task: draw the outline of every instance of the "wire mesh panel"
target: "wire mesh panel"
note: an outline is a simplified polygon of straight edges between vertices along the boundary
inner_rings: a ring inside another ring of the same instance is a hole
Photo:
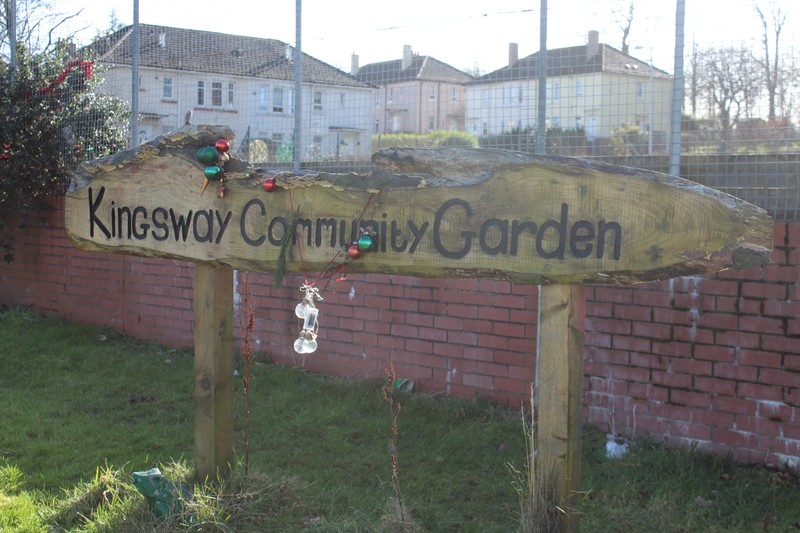
[[[395,145],[423,147],[476,146],[602,159],[619,164],[674,172],[764,206],[778,219],[797,219],[800,214],[798,175],[800,70],[796,45],[800,25],[800,8],[790,0],[732,0],[722,5],[712,2],[659,2],[639,0],[562,1],[549,3],[517,0],[464,4],[408,2],[391,9],[376,9],[373,3],[355,2],[346,11],[322,0],[306,0],[302,5],[302,54],[293,31],[298,3],[287,0],[264,5],[243,0],[239,12],[265,13],[271,22],[254,28],[240,18],[231,24],[185,13],[179,20],[163,6],[142,19],[138,29],[139,65],[136,83],[132,78],[134,34],[129,1],[116,0],[111,26],[81,39],[76,53],[97,63],[95,71],[106,81],[100,90],[129,103],[136,93],[138,116],[129,138],[142,142],[192,122],[230,125],[237,134],[234,150],[255,164],[279,168],[298,160],[308,168],[344,170],[365,168],[373,151]]]

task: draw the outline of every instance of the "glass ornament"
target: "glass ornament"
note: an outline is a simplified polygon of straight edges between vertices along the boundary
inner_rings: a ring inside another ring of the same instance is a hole
[[[375,246],[375,240],[373,236],[369,234],[364,234],[358,239],[357,244],[358,249],[362,252],[368,252],[373,250]]]
[[[277,184],[274,177],[268,177],[263,180],[262,185],[262,189],[267,192],[274,192],[277,188]]]
[[[362,252],[359,248],[358,243],[353,243],[347,247],[347,255],[352,259],[356,259],[362,256]]]
[[[317,341],[313,338],[309,339],[304,339],[302,343],[303,348],[305,353],[312,353],[316,351],[318,346]]]
[[[305,339],[301,336],[295,341],[293,347],[296,352],[301,354],[305,353],[305,349],[304,344]]]
[[[215,149],[224,154],[228,152],[230,148],[230,142],[226,139],[222,138],[218,140],[217,140],[215,144]]]
[[[201,163],[205,165],[213,165],[219,161],[220,154],[218,150],[214,147],[210,146],[199,148],[196,154],[197,160]]]
[[[304,317],[303,331],[313,333],[317,331],[318,325],[318,316],[319,310],[312,306],[306,308],[306,313]]]
[[[216,165],[213,165],[205,167],[204,174],[207,179],[211,181],[217,181],[221,179],[222,175],[222,168]]]

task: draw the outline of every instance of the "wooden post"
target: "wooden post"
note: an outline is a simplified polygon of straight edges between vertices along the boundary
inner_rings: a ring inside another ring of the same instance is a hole
[[[561,514],[558,531],[571,533],[578,531],[578,517],[576,513],[581,476],[581,432],[585,299],[585,287],[581,285],[550,285],[539,287],[536,389],[536,403],[537,423],[532,450],[537,452],[535,470],[537,478],[537,487],[551,487]]]
[[[233,364],[235,343],[233,332],[233,271],[196,263],[194,279],[195,329],[194,335],[195,351],[195,383],[194,394],[195,416],[194,425],[195,447],[195,476],[198,481],[226,477],[229,473],[234,459],[233,452]]]

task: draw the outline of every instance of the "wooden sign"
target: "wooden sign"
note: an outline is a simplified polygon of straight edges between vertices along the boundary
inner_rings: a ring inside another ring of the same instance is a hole
[[[263,271],[299,272],[325,269],[332,257],[368,231],[375,236],[376,250],[349,264],[349,272],[374,272],[445,278],[482,277],[505,279],[524,284],[625,284],[765,263],[771,243],[771,221],[766,212],[731,196],[673,176],[576,159],[534,156],[498,150],[462,149],[434,150],[388,149],[372,157],[378,168],[368,174],[277,174],[275,192],[262,190],[263,174],[236,158],[225,164],[225,196],[218,198],[212,186],[201,196],[204,166],[196,160],[197,150],[233,133],[226,129],[194,127],[128,151],[83,165],[66,200],[66,229],[76,245],[83,249],[182,259],[217,266]]]
[[[377,168],[368,174],[279,173],[265,185],[266,174],[235,158],[224,163],[223,190],[212,185],[202,194],[207,176],[220,177],[198,151],[215,154],[215,141],[234,137],[229,128],[189,127],[143,146],[82,165],[66,198],[66,230],[78,247],[88,250],[180,259],[195,262],[195,461],[197,478],[226,475],[233,460],[233,305],[231,268],[259,271],[309,272],[326,270],[339,256],[348,262],[353,244],[366,238],[366,253],[348,263],[348,271],[449,278],[484,277],[540,284],[536,381],[537,428],[532,446],[537,451],[537,476],[556,476],[541,482],[554,488],[557,507],[565,512],[558,531],[577,531],[577,515],[572,513],[580,487],[580,449],[585,303],[583,283],[624,284],[766,264],[772,244],[772,222],[765,211],[731,196],[673,176],[577,159],[535,156],[498,150],[460,149],[433,150],[387,149],[372,156]]]

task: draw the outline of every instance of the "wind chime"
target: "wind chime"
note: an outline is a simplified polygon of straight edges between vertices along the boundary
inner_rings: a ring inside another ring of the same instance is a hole
[[[305,281],[300,290],[303,295],[301,301],[295,308],[295,315],[302,320],[301,332],[292,347],[299,354],[315,353],[318,347],[317,339],[319,327],[319,311],[315,302],[324,300],[316,283],[325,280],[329,280],[340,273],[343,280],[349,262],[377,249],[376,232],[371,228],[362,227],[360,223],[374,195],[371,194],[359,218],[360,235],[356,240],[345,247],[345,259],[337,266],[333,265],[342,252],[336,253],[325,270],[311,282]],[[200,194],[202,197],[210,182],[217,182],[217,198],[223,198],[225,193],[224,166],[230,159],[230,142],[223,138],[216,141],[214,145],[202,147],[197,151],[196,158],[201,164],[205,165],[203,182]],[[278,183],[275,177],[266,177],[260,185],[265,192],[272,193],[278,189]]]

